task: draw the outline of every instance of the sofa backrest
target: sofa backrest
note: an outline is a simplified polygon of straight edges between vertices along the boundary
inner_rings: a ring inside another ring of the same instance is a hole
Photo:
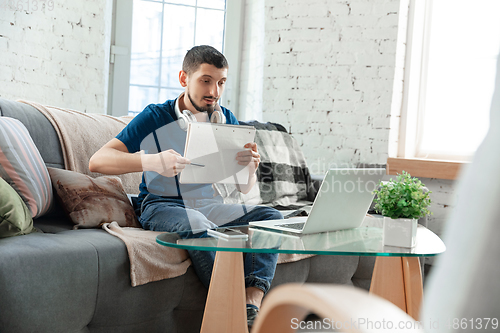
[[[64,161],[61,146],[56,132],[52,125],[47,118],[32,106],[23,103],[7,100],[0,97],[0,116],[15,118],[22,122],[26,127],[29,133],[40,153],[45,163],[49,167],[60,168],[64,169]]]

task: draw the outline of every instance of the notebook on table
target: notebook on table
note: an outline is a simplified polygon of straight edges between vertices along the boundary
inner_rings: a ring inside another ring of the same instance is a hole
[[[250,226],[283,231],[295,234],[309,234],[347,229],[360,227],[374,197],[373,192],[382,178],[386,174],[386,170],[382,168],[365,168],[361,169],[351,168],[330,169],[325,176],[314,202],[309,216],[305,217],[296,217],[285,220],[273,220],[249,222]]]

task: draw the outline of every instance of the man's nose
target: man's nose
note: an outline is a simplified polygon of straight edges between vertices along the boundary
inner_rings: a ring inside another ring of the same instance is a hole
[[[210,93],[214,98],[218,98],[219,97],[220,89],[220,88],[217,82],[215,84],[211,85]]]

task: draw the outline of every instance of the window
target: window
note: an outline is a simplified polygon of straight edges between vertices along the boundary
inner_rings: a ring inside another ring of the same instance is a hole
[[[410,6],[406,56],[404,89],[398,157],[462,161],[470,159],[488,131],[490,107],[495,83],[496,64],[500,48],[500,21],[497,14],[500,10],[500,1],[494,0],[466,1],[446,0],[426,1],[412,0]]]
[[[136,115],[151,103],[162,103],[169,99],[175,99],[184,89],[179,85],[178,76],[186,51],[196,45],[206,44],[211,45],[225,54],[230,63],[238,64],[239,50],[233,50],[239,47],[239,43],[227,43],[231,47],[225,48],[227,40],[239,40],[241,28],[241,1],[211,0],[124,0],[117,1],[115,27],[116,32],[111,58],[114,63],[112,79],[112,101],[110,101],[110,113],[114,115]],[[238,79],[238,75],[233,75],[231,79]],[[238,66],[232,66],[236,72]],[[232,84],[228,81],[228,88]],[[234,88],[229,90],[238,91]]]

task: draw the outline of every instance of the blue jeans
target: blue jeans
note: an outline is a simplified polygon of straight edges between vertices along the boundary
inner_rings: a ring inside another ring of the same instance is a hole
[[[282,213],[273,208],[262,206],[253,206],[234,204],[224,204],[221,197],[215,197],[211,199],[181,199],[169,198],[148,194],[143,201],[141,207],[141,214],[139,220],[144,229],[168,232],[177,232],[183,238],[198,238],[207,237],[206,230],[220,226],[232,226],[247,225],[251,221],[283,219]],[[278,255],[274,253],[246,253],[244,263],[245,287],[256,287],[267,293],[270,287],[275,271]],[[212,272],[216,252],[192,250],[188,250],[195,271],[203,284],[208,288]]]

